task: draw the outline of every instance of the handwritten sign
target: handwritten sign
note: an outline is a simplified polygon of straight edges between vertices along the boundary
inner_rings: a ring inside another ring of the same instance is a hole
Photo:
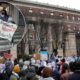
[[[14,34],[17,28],[17,25],[16,24],[10,23],[0,20],[0,36],[1,38],[8,39],[10,41],[11,41]]]

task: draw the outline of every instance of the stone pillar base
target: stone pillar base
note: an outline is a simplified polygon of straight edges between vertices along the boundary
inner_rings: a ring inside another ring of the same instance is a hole
[[[58,56],[62,56],[63,58],[63,49],[58,49]]]
[[[76,40],[75,33],[68,33],[66,37],[66,40],[65,45],[66,43],[65,47],[65,51],[66,57],[68,57],[72,55],[72,54],[76,56],[77,56],[76,45]]]

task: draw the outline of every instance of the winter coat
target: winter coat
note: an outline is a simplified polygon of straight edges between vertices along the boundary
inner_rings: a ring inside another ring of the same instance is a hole
[[[52,76],[55,80],[59,80],[60,79],[60,75],[58,70],[56,68],[53,72]]]
[[[80,80],[80,70],[76,71],[69,77],[69,80]]]
[[[17,73],[13,72],[12,73],[11,77],[10,75],[10,80],[18,80],[19,79],[19,75]]]
[[[63,74],[62,73],[61,80],[68,80],[70,75],[74,74],[72,73],[74,72],[67,72]]]

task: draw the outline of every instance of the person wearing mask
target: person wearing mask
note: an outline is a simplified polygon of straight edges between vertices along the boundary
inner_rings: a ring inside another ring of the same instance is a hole
[[[9,15],[8,15],[6,10],[5,9],[4,7],[3,10],[0,11],[0,19],[7,22],[9,17]]]

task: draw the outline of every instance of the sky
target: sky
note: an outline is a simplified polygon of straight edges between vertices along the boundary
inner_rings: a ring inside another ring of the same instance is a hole
[[[51,4],[55,5],[62,6],[75,9],[80,10],[80,0],[32,0],[30,1],[35,1],[45,3]]]

